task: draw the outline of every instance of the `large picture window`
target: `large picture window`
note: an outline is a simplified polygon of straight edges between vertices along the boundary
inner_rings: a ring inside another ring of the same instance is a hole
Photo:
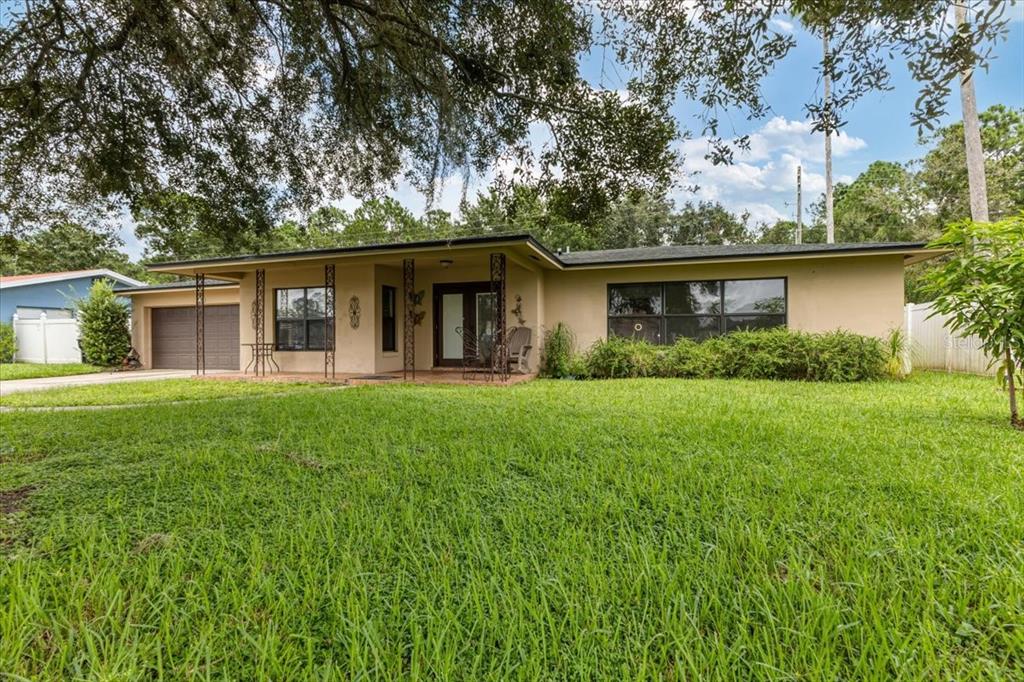
[[[283,351],[325,350],[325,290],[322,286],[315,288],[275,289],[275,349]]]
[[[786,325],[787,316],[786,281],[783,277],[769,279],[713,280],[657,283],[609,285],[608,308],[608,330],[610,335],[643,339],[654,344],[673,344],[680,336],[700,340],[726,333],[746,329],[762,329]]]

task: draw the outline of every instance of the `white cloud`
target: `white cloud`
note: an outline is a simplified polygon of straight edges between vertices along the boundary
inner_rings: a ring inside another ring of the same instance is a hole
[[[774,207],[765,203],[756,203],[747,206],[745,210],[749,215],[750,221],[754,223],[766,223],[771,224],[779,220],[789,217],[781,213]]]
[[[819,132],[812,132],[810,121],[789,120],[780,116],[770,120],[749,136],[750,150],[734,149],[734,163],[727,165],[716,165],[704,158],[709,150],[708,138],[691,139],[680,144],[680,151],[685,155],[684,170],[687,176],[684,182],[699,185],[696,193],[680,192],[675,197],[678,202],[697,200],[718,201],[736,213],[750,212],[752,220],[771,222],[781,218],[791,218],[795,214],[796,174],[798,166],[802,166],[802,186],[805,211],[824,190],[824,136]],[[833,159],[840,160],[868,146],[863,139],[841,132],[833,137]],[[837,173],[836,182],[850,182],[852,177]]]
[[[774,27],[781,31],[785,33],[793,33],[795,28],[793,23],[779,18],[773,18],[770,22]]]

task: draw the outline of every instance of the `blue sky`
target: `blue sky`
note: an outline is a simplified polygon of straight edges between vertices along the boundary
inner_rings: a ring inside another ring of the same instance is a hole
[[[737,213],[749,211],[753,220],[772,221],[795,214],[795,168],[798,163],[803,166],[805,211],[824,189],[822,135],[812,133],[802,104],[813,99],[820,85],[814,68],[820,58],[820,40],[785,21],[776,23],[779,30],[795,32],[796,46],[764,83],[764,93],[773,110],[765,119],[749,121],[741,114],[732,116],[721,132],[752,136],[752,154],[737,156],[734,166],[713,166],[702,158],[708,147],[703,139],[693,139],[680,144],[684,152],[683,175],[700,187],[696,194],[678,190],[673,196],[677,203],[697,199],[717,199]],[[899,62],[893,65],[892,91],[870,93],[846,113],[847,124],[833,142],[835,180],[852,180],[874,160],[906,162],[921,156],[925,150],[910,119],[919,87]],[[995,47],[996,58],[987,70],[975,74],[979,108],[998,103],[1024,108],[1024,4],[1008,7],[1011,19],[1008,36]],[[583,59],[583,75],[593,83],[613,90],[625,87],[622,75],[597,51]],[[680,99],[672,111],[682,127],[699,133],[701,127],[695,116],[700,106]],[[426,199],[401,181],[393,194],[416,214],[423,212]],[[456,213],[463,186],[457,179],[446,186],[437,202],[439,207]],[[942,125],[961,119],[959,90],[955,87]],[[469,194],[488,185],[489,176],[473,180]],[[533,138],[541,144],[548,137],[539,125]],[[341,202],[346,208],[359,205],[354,199]]]
[[[814,68],[820,56],[820,39],[793,27],[797,45],[764,84],[764,92],[773,109],[767,118],[749,122],[741,116],[732,119],[736,135],[754,135],[756,148],[747,159],[738,155],[734,167],[712,167],[700,157],[707,148],[701,140],[685,143],[685,169],[700,171],[695,180],[700,187],[696,197],[677,192],[677,201],[695,198],[717,199],[736,212],[750,211],[754,219],[792,218],[795,212],[795,166],[798,161],[803,165],[805,210],[824,189],[822,135],[811,135],[802,105],[815,97],[820,86]],[[874,160],[906,162],[920,157],[927,148],[921,145],[910,118],[919,89],[901,62],[893,65],[892,91],[870,93],[845,114],[846,123],[833,143],[833,171],[837,181],[853,179]],[[1024,4],[1008,8],[1011,20],[1006,38],[995,47],[996,57],[988,70],[976,72],[976,93],[980,110],[997,103],[1024,108]],[[958,88],[954,88],[941,126],[961,119],[961,111]],[[678,102],[674,112],[683,126],[692,121],[698,108],[689,102]],[[792,27],[784,22],[782,30]]]
[[[764,93],[773,110],[766,118],[750,121],[740,113],[729,118],[721,133],[752,136],[751,154],[738,154],[732,166],[713,166],[703,159],[707,144],[700,138],[680,143],[685,156],[680,181],[700,186],[697,192],[676,191],[673,196],[677,203],[703,199],[718,200],[735,213],[749,212],[753,220],[773,222],[777,218],[792,218],[795,212],[795,165],[803,165],[805,211],[824,189],[822,135],[812,133],[802,105],[812,99],[820,86],[814,68],[820,56],[820,40],[781,20],[776,28],[794,33],[797,45],[764,83]],[[919,88],[901,64],[894,64],[891,91],[870,93],[845,114],[848,122],[833,143],[835,180],[850,181],[875,160],[906,162],[921,156],[924,150],[910,119]],[[1007,37],[995,47],[995,58],[987,71],[976,72],[976,91],[980,110],[997,103],[1024,108],[1024,3],[1008,7],[1011,18]],[[621,77],[598,52],[586,56],[582,63],[584,76],[594,84],[614,89],[623,88]],[[460,178],[449,180],[435,199],[435,207],[456,213],[464,189]],[[426,198],[401,180],[389,193],[418,215],[426,209]],[[699,133],[701,125],[693,116],[700,111],[695,103],[679,100],[672,111],[682,128]],[[954,88],[942,125],[961,119],[958,89]],[[137,258],[143,249],[126,223],[121,231],[129,254]],[[469,196],[487,187],[494,173],[470,179]],[[535,127],[534,143],[541,146],[547,137],[542,126]],[[360,201],[350,196],[337,204],[351,211]],[[510,166],[498,163],[495,173]]]

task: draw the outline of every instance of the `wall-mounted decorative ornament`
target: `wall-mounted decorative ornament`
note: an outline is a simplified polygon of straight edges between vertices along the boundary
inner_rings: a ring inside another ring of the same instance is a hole
[[[519,326],[525,326],[526,321],[522,314],[522,296],[518,294],[514,298],[516,305],[511,311],[515,316]]]
[[[353,329],[359,329],[360,317],[361,312],[359,298],[356,296],[351,296],[349,303],[349,312],[350,324]]]
[[[421,290],[412,295],[413,319],[413,325],[418,326],[422,325],[426,312],[422,307],[425,296],[425,290]]]

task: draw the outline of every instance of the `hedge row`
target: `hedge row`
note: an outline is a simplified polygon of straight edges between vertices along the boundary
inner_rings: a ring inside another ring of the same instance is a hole
[[[590,379],[649,377],[732,378],[844,382],[878,379],[887,375],[887,357],[884,345],[879,339],[841,331],[815,334],[779,329],[736,332],[697,343],[689,339],[681,339],[671,346],[656,346],[644,341],[615,337],[596,342],[586,353],[572,353],[571,332],[561,324],[547,336],[555,344],[547,346],[541,372],[549,377]]]

